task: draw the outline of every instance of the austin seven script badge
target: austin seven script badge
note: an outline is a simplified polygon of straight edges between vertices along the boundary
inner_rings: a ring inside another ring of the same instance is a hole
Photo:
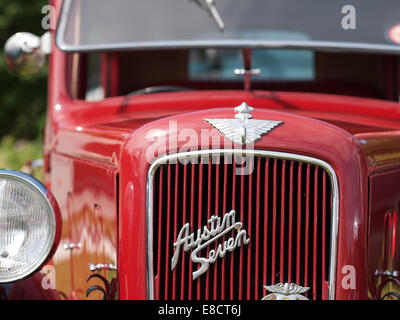
[[[243,245],[247,245],[250,240],[247,235],[247,231],[242,228],[242,223],[235,220],[235,209],[224,215],[222,218],[214,215],[210,217],[206,226],[199,229],[195,232],[190,233],[190,224],[186,223],[179,232],[174,246],[175,250],[171,262],[171,270],[173,271],[177,265],[182,247],[185,252],[193,249],[190,257],[192,262],[200,264],[200,266],[192,275],[192,279],[194,280],[204,273],[208,271],[210,264],[213,264],[219,258],[223,258],[228,253]],[[216,246],[214,243],[225,235],[227,237]]]
[[[307,287],[304,287],[297,285],[294,283],[280,283],[270,286],[264,286],[265,289],[271,293],[264,297],[262,300],[309,300],[301,294],[306,292],[311,288]]]
[[[251,112],[255,110],[246,103],[244,102],[234,110],[238,113],[235,116],[236,119],[203,119],[213,126],[228,138],[235,143],[243,145],[249,144],[256,141],[279,125],[283,123],[282,121],[262,120],[257,120],[251,119],[252,117]]]

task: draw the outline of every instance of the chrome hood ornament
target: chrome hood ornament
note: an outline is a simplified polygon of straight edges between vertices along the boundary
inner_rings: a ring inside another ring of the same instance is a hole
[[[301,294],[306,292],[311,288],[307,287],[303,287],[298,285],[294,283],[280,283],[270,286],[264,286],[265,289],[271,293],[261,299],[264,300],[310,300]]]
[[[262,120],[253,120],[251,113],[254,109],[244,102],[234,110],[239,114],[234,115],[236,119],[203,119],[213,126],[233,142],[239,144],[244,145],[252,143],[256,141],[279,125],[283,123],[282,121]]]

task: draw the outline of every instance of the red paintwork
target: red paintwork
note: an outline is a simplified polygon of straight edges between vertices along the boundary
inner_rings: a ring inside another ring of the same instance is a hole
[[[400,178],[400,170],[399,169],[377,174],[370,178],[370,193],[372,196],[370,200],[371,215],[369,225],[369,236],[371,240],[369,247],[369,264],[372,271],[378,270],[392,272],[397,269],[400,264],[400,253],[398,249],[400,243],[400,239],[398,235],[398,224],[400,205],[400,190],[398,186],[398,182]],[[388,277],[384,275],[375,276],[372,272],[369,276],[370,294],[375,297],[377,287],[381,281],[385,281]]]
[[[53,244],[53,245],[47,259],[51,259],[58,248],[58,246],[59,246],[63,228],[61,212],[57,201],[51,192],[47,192],[47,198],[52,208],[54,213],[56,229]],[[48,260],[44,262],[45,264],[49,261]]]
[[[176,138],[169,128],[169,120],[176,120],[178,132],[189,128],[200,134],[202,129],[213,129],[203,118],[233,118],[233,107],[244,101],[255,108],[253,118],[285,121],[283,125],[254,144],[257,149],[295,153],[318,158],[330,164],[337,174],[339,183],[340,207],[336,292],[336,299],[368,299],[368,289],[377,285],[372,274],[377,266],[382,230],[384,210],[391,208],[399,212],[399,203],[392,202],[400,196],[397,184],[400,177],[396,169],[400,164],[400,109],[398,103],[359,98],[319,94],[255,91],[213,91],[168,93],[137,96],[108,98],[103,101],[94,103],[70,99],[66,84],[71,72],[66,66],[66,55],[54,46],[50,59],[48,117],[45,135],[46,183],[52,190],[60,206],[64,224],[61,242],[83,242],[82,251],[65,252],[60,245],[54,257],[59,289],[69,298],[85,298],[85,277],[90,274],[87,263],[115,263],[118,267],[120,299],[147,299],[146,272],[146,181],[149,165],[146,159],[146,152],[151,144],[152,130],[158,130],[167,140]],[[354,265],[357,271],[356,289],[344,290],[341,286],[344,265]],[[184,145],[199,149],[210,148],[210,140],[192,144],[181,141],[165,150],[159,150],[159,154],[173,153]],[[59,11],[62,0],[50,1]]]
[[[7,297],[8,300],[59,300],[63,298],[60,295],[57,290],[49,288],[44,290],[42,283],[44,282],[48,282],[44,274],[38,272],[30,277],[20,281],[14,283],[9,285],[11,287],[6,289],[8,294]],[[4,286],[0,285],[0,290]]]
[[[254,145],[258,149],[289,152],[311,156],[316,156],[332,165],[338,175],[341,195],[351,194],[351,197],[342,197],[340,209],[341,213],[340,222],[340,241],[338,257],[338,270],[342,265],[351,264],[356,266],[358,273],[357,291],[349,292],[337,291],[337,298],[362,298],[362,292],[366,292],[366,258],[365,254],[368,219],[367,210],[368,182],[366,173],[368,169],[367,164],[357,141],[348,133],[341,129],[331,125],[300,116],[256,109],[254,113],[254,118],[259,118],[284,121],[285,125],[279,130],[274,131]],[[149,168],[142,150],[147,150],[150,144],[145,138],[154,128],[168,133],[168,119],[162,119],[153,122],[137,130],[129,137],[122,150],[120,164],[121,178],[120,182],[121,190],[120,202],[121,206],[119,224],[120,254],[119,261],[121,297],[146,299],[146,285],[145,280],[146,254],[145,235],[146,237],[145,208],[146,175]],[[231,109],[215,109],[172,117],[178,124],[178,131],[185,128],[190,128],[198,132],[203,128],[207,128],[203,119],[207,117],[213,118],[232,117],[234,113]],[[137,241],[124,241],[128,235],[134,233]],[[208,150],[210,141],[201,146]],[[185,142],[181,142],[177,146],[179,150]],[[134,185],[133,191],[127,186]],[[135,287],[126,284],[136,283]],[[356,234],[354,227],[355,223],[357,225]],[[126,198],[134,199],[128,202]],[[333,141],[327,145],[326,141]],[[135,214],[140,211],[144,214]]]

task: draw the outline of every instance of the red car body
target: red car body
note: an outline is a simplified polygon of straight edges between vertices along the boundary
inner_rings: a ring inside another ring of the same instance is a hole
[[[201,135],[201,130],[211,128],[204,118],[234,118],[234,108],[244,101],[255,109],[252,116],[256,119],[282,120],[284,124],[256,142],[253,149],[262,151],[288,153],[318,159],[328,164],[336,174],[338,189],[338,215],[336,254],[335,277],[330,284],[325,283],[322,298],[329,299],[327,285],[333,285],[334,299],[380,299],[385,292],[398,290],[399,281],[396,275],[400,269],[398,223],[400,206],[400,111],[399,102],[334,94],[260,90],[210,90],[110,97],[98,102],[89,102],[72,97],[68,83],[73,77],[73,55],[62,51],[54,44],[50,58],[48,115],[44,141],[45,183],[57,199],[63,217],[63,227],[60,245],[51,262],[56,271],[56,292],[60,298],[77,299],[96,298],[149,299],[148,271],[147,180],[151,163],[146,160],[146,152],[152,145],[148,138],[156,129],[168,139],[178,141],[177,145],[155,154],[154,159],[165,154],[173,154],[189,143],[172,136],[185,129],[191,129]],[[118,61],[117,54],[104,54],[104,62],[111,71]],[[353,266],[357,274],[350,287],[345,285],[348,281],[349,270],[347,266]],[[212,148],[210,139],[194,145],[201,151]],[[177,122],[177,132],[170,132],[170,120]],[[53,1],[58,13],[62,1]],[[215,287],[219,285],[211,277],[208,284]],[[90,270],[89,265],[99,265],[99,270]],[[103,76],[118,78],[116,74],[112,72]],[[8,298],[22,298],[17,293]],[[389,61],[398,61],[396,57],[390,57]],[[34,289],[39,293],[47,290]],[[160,298],[156,292],[154,298]]]

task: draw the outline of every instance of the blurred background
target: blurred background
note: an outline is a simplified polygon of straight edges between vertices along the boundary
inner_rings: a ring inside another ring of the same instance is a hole
[[[26,31],[39,36],[46,32],[42,28],[41,23],[44,16],[41,11],[43,6],[48,4],[48,0],[0,0],[0,42],[1,46],[0,59],[0,168],[15,169],[21,169],[26,165],[26,161],[42,158],[42,142],[46,113],[47,85],[47,64],[37,76],[24,79],[9,72],[5,64],[3,53],[4,46],[9,37],[17,32]],[[42,174],[34,171],[35,176],[40,179]]]

